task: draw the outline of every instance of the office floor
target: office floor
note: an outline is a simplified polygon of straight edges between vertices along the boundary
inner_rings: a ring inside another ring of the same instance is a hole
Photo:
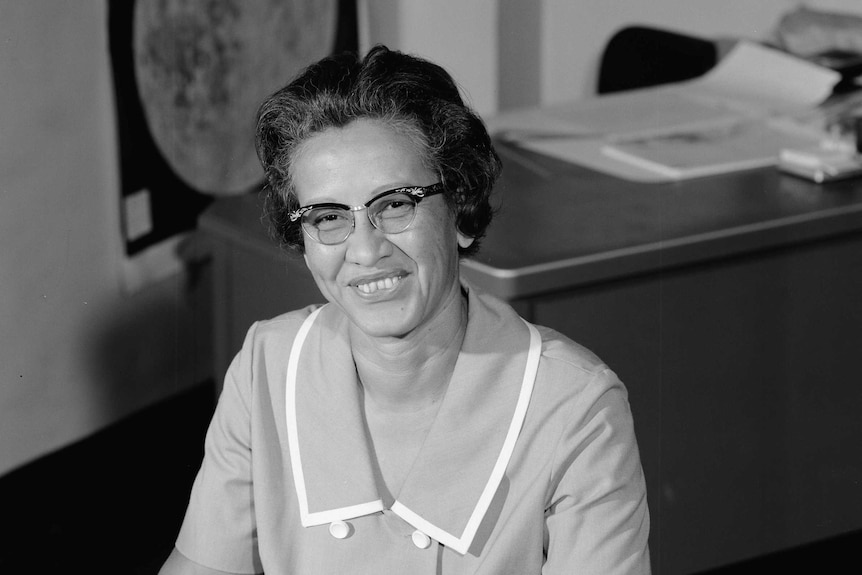
[[[204,433],[214,406],[213,385],[206,383],[140,412],[78,443],[42,458],[0,478],[0,572],[39,575],[72,572],[99,574],[155,575],[171,548],[184,512],[189,490],[201,459]]]

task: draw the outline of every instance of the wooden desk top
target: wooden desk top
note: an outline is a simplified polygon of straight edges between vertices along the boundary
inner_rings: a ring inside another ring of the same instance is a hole
[[[498,151],[504,163],[503,175],[497,187],[495,204],[500,209],[476,258],[462,262],[465,275],[473,282],[506,299],[516,299],[684,265],[853,232],[862,231],[862,180],[851,180],[820,185],[779,173],[774,168],[761,169],[672,183],[646,184],[623,180],[517,148],[499,144]],[[279,249],[266,233],[260,198],[255,194],[218,200],[201,216],[200,229],[251,248],[278,254]],[[296,265],[305,266],[299,257]]]

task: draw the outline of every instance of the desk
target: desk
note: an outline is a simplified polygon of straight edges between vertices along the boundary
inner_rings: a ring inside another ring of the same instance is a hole
[[[862,528],[862,352],[862,181],[819,186],[765,169],[669,184],[636,184],[517,149],[500,148],[506,168],[496,194],[500,209],[478,256],[462,265],[468,279],[511,302],[527,319],[557,329],[597,352],[618,373],[628,387],[647,480],[652,520],[651,548],[656,574],[669,575],[693,573]],[[214,245],[218,374],[236,352],[251,321],[321,300],[302,260],[282,254],[266,236],[256,195],[218,200],[202,218],[199,226]]]

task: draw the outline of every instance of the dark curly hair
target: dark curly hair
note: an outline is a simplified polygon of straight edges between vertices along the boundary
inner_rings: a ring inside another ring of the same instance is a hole
[[[299,222],[290,222],[288,214],[298,206],[291,176],[291,165],[298,148],[308,138],[330,128],[341,128],[360,118],[378,120],[415,142],[426,166],[437,173],[445,187],[444,195],[461,233],[475,239],[469,248],[460,250],[462,257],[475,253],[493,215],[489,195],[501,170],[501,164],[482,120],[463,102],[453,78],[441,67],[428,61],[377,45],[362,60],[352,52],[331,56],[309,66],[292,81],[263,102],[257,114],[256,149],[266,175],[265,205],[274,236],[284,246],[302,254],[304,243]]]

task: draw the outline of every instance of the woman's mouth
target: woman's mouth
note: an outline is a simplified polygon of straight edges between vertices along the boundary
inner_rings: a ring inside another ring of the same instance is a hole
[[[401,276],[394,276],[372,281],[357,283],[356,288],[362,293],[368,295],[372,294],[380,290],[388,290],[394,288],[402,280]]]

